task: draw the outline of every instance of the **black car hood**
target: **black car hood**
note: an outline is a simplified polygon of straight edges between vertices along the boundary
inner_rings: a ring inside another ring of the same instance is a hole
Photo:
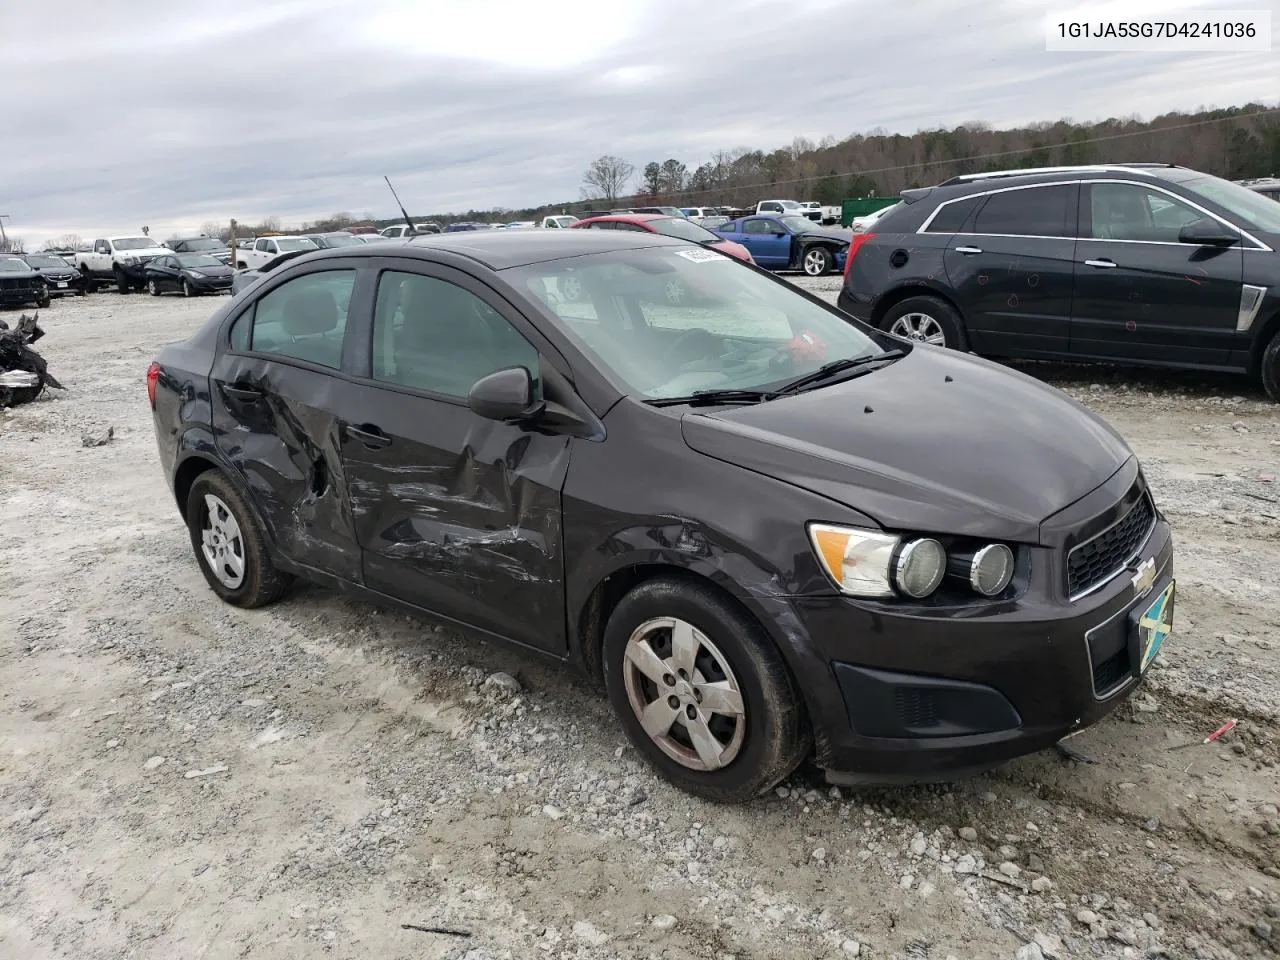
[[[1126,444],[1111,427],[1064,394],[1033,379],[987,361],[939,348],[915,347],[903,360],[848,381],[750,406],[689,413],[681,422],[685,441],[694,450],[815,492],[855,509],[889,529],[1039,542],[1039,523],[1103,484],[1132,456]]]
[[[181,267],[180,270],[188,270],[195,271],[210,277],[226,277],[231,276],[234,272],[230,266],[222,264],[215,266]]]

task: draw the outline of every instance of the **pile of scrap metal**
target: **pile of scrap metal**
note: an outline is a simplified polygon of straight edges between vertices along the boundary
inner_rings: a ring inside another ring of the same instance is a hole
[[[45,359],[29,346],[45,334],[37,324],[38,314],[28,316],[23,313],[13,330],[5,321],[0,320],[0,407],[8,407],[32,401],[42,393],[46,386],[63,390],[60,383],[47,372]]]

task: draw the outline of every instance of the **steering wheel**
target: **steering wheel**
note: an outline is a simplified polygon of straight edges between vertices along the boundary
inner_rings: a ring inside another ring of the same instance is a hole
[[[692,328],[680,334],[663,352],[662,361],[664,367],[682,368],[697,359],[719,356],[724,346],[722,340],[703,328]],[[696,354],[694,358],[680,359],[681,352]]]

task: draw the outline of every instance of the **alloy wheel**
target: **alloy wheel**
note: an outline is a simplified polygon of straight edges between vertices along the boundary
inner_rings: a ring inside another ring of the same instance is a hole
[[[914,341],[923,342],[941,346],[946,346],[945,334],[942,327],[938,321],[928,314],[917,312],[905,313],[893,322],[889,332],[900,337]]]
[[[669,757],[691,770],[714,771],[730,764],[742,749],[747,728],[743,692],[726,657],[707,636],[685,620],[665,617],[652,619],[640,624],[628,639],[623,658],[624,683],[629,703],[646,735]]]
[[[805,254],[803,262],[803,268],[805,273],[810,276],[819,276],[825,273],[828,268],[827,257],[825,251],[818,249],[814,249]]]
[[[202,553],[210,569],[221,584],[231,590],[238,589],[244,581],[245,571],[245,547],[240,527],[234,515],[223,500],[212,494],[205,494],[204,522],[201,531]]]

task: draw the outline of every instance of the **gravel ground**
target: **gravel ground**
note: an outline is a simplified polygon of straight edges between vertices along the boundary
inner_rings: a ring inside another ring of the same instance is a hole
[[[249,612],[222,605],[205,586],[158,466],[142,373],[157,348],[192,331],[219,302],[105,294],[59,302],[41,316],[47,335],[38,346],[68,389],[0,416],[0,807],[0,955],[14,958],[331,957],[426,958],[889,958],[1248,957],[1273,955],[1280,943],[1280,822],[1275,719],[1280,709],[1280,413],[1251,385],[1231,379],[1026,364],[1115,423],[1139,453],[1177,536],[1179,585],[1177,628],[1138,699],[1071,741],[1090,766],[1043,753],[954,785],[850,792],[829,788],[807,771],[752,805],[726,809],[685,796],[656,778],[626,743],[603,698],[546,662],[503,648],[465,643],[447,630],[315,588],[301,587],[274,608]],[[1197,742],[1230,717],[1238,730],[1212,746]],[[82,434],[115,427],[107,446],[83,447]],[[833,299],[838,280],[803,281]]]

